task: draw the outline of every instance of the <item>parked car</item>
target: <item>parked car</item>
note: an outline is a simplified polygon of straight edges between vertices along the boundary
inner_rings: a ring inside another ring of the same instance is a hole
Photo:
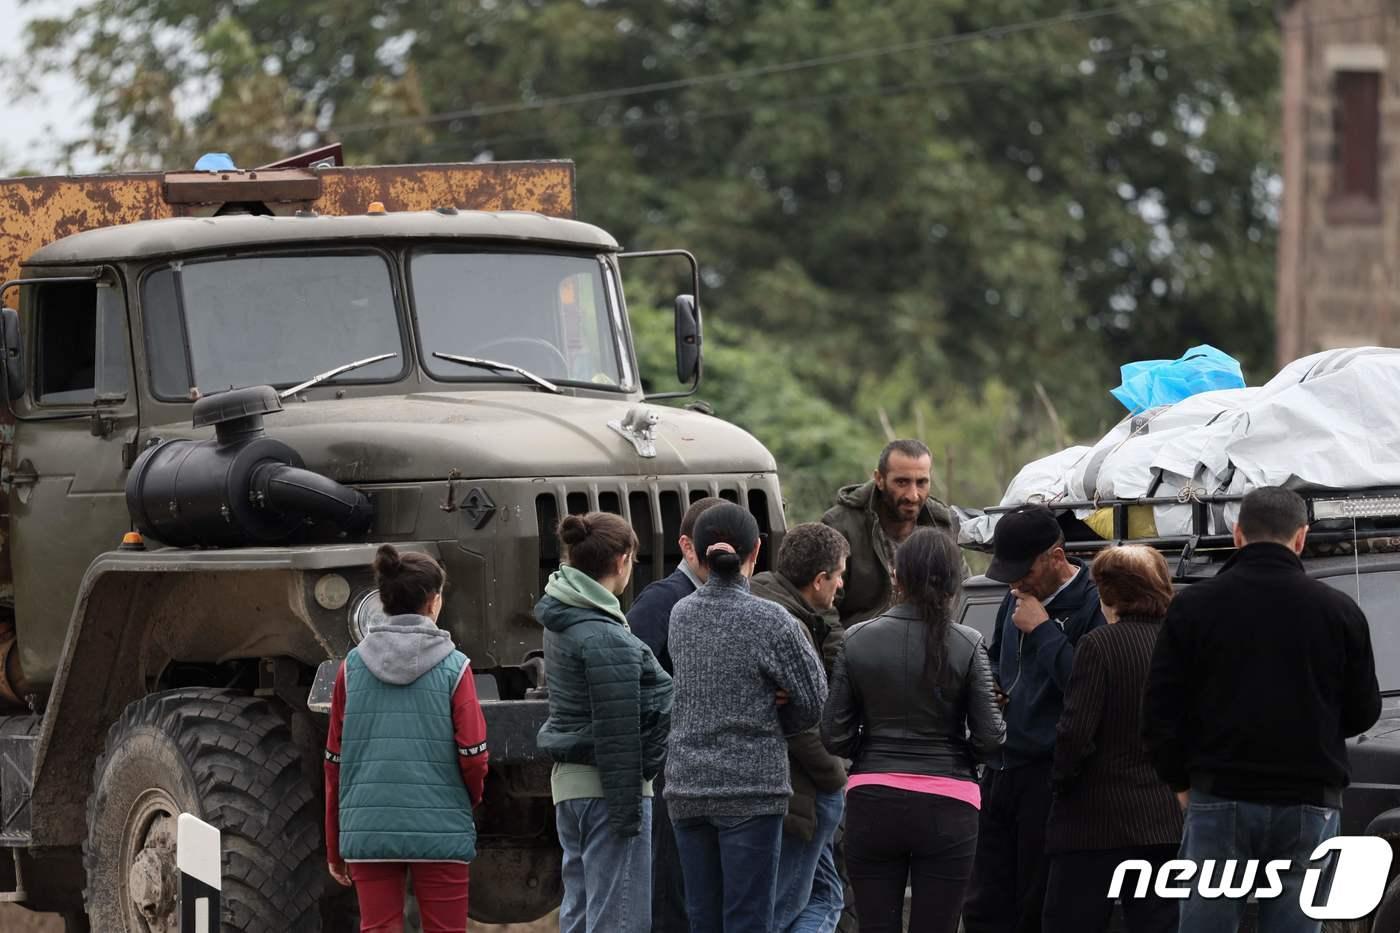
[[[1400,933],[1400,788],[1400,497],[1380,497],[1373,491],[1358,491],[1341,497],[1349,502],[1394,502],[1396,515],[1373,514],[1385,509],[1371,507],[1372,515],[1358,524],[1325,519],[1315,522],[1303,563],[1309,574],[1355,598],[1368,618],[1383,704],[1380,718],[1371,729],[1347,742],[1352,779],[1343,796],[1342,835],[1375,835],[1387,839],[1395,851],[1388,887],[1379,908],[1365,921],[1326,925],[1325,930],[1353,933]],[[1233,551],[1233,544],[1224,536],[1195,535],[1179,538],[1067,541],[1066,550],[1071,556],[1091,561],[1094,552],[1115,543],[1145,543],[1159,548],[1175,568],[1174,582],[1178,589],[1215,576]],[[1007,586],[978,574],[965,582],[957,620],[981,632],[989,645]],[[1315,503],[1339,501],[1335,491],[1309,498],[1311,510]],[[1153,502],[1095,503],[1124,512],[1130,507]],[[1073,531],[1084,526],[1070,518],[1061,521]],[[1085,503],[1064,503],[1066,510],[1089,505]],[[1115,524],[1120,533],[1128,527],[1124,520]],[[1201,505],[1223,504],[1225,496]]]

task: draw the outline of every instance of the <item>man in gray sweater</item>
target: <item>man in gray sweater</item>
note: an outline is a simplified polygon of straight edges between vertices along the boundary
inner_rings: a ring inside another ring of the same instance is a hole
[[[791,790],[786,739],[818,722],[827,689],[822,663],[798,623],[782,607],[751,595],[748,585],[759,551],[758,526],[748,511],[730,503],[707,511],[696,524],[695,549],[709,569],[709,583],[677,604],[671,615],[670,642],[676,688],[664,791],[675,829],[685,880],[686,902],[694,933],[770,933],[776,892],[783,820]]]

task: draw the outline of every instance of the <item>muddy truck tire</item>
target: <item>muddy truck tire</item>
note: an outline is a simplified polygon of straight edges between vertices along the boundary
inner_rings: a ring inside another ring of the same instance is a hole
[[[94,791],[88,802],[88,837],[83,849],[87,881],[85,900],[92,928],[107,933],[177,933],[178,873],[175,862],[175,826],[178,815],[186,811],[220,829],[222,836],[222,932],[275,933],[322,930],[319,899],[327,886],[317,802],[286,720],[265,700],[217,689],[180,689],[151,695],[129,705],[108,733],[105,752],[96,766]]]

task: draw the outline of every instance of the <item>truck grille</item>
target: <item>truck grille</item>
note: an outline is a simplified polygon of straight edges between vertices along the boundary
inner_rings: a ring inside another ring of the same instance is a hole
[[[649,583],[670,574],[682,560],[678,541],[681,518],[689,504],[707,496],[716,496],[746,507],[758,522],[760,532],[766,536],[773,529],[768,492],[741,479],[727,478],[707,481],[665,480],[555,484],[550,491],[538,494],[535,502],[539,549],[539,594],[561,558],[556,526],[563,515],[600,511],[618,514],[628,520],[639,538],[637,562],[629,589],[622,597],[623,607],[630,606],[633,595]],[[771,549],[766,545],[760,552],[758,570],[767,570]]]

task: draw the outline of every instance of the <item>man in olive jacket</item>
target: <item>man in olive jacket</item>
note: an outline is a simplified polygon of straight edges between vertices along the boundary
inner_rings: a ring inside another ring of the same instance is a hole
[[[821,522],[838,530],[849,544],[850,554],[843,592],[837,606],[842,624],[847,628],[881,614],[893,603],[893,556],[896,548],[919,526],[934,526],[957,538],[959,523],[949,506],[930,496],[932,457],[926,445],[917,440],[895,440],[884,448],[870,482],[844,487],[838,492],[835,506],[825,513]]]
[[[828,933],[835,929],[845,903],[842,878],[837,871],[833,841],[844,814],[845,761],[824,750],[817,726],[788,738],[789,769],[792,792],[785,817],[779,868],[779,888],[772,929],[777,932],[818,930]],[[750,583],[752,594],[782,606],[799,624],[822,659],[829,678],[844,640],[844,629],[831,613],[837,593],[841,590],[849,548],[841,533],[820,523],[804,523],[787,529],[776,559],[776,570],[755,575]]]

